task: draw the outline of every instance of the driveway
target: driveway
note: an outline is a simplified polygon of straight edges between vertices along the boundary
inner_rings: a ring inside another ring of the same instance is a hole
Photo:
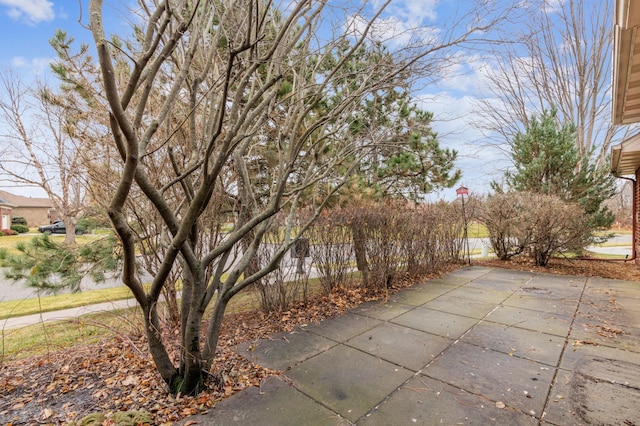
[[[604,279],[564,276],[478,267],[468,267],[395,294],[388,301],[368,303],[339,317],[238,347],[238,352],[262,366],[283,371],[280,376],[268,378],[260,388],[249,388],[221,402],[207,414],[184,420],[217,425],[326,425],[355,424],[370,425],[495,424],[523,425],[640,424],[640,283]]]

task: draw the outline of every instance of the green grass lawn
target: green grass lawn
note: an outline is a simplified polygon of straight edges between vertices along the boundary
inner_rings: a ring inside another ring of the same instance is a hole
[[[468,238],[488,238],[489,234],[486,228],[483,224],[476,222],[470,222],[467,227]]]
[[[16,247],[19,243],[27,243],[33,239],[37,235],[21,234],[16,235],[0,237],[0,249],[6,249],[11,254],[18,254]],[[80,245],[86,244],[91,241],[94,241],[98,237],[104,236],[104,234],[99,235],[88,235],[76,236],[76,243]],[[64,241],[65,236],[61,234],[53,234],[49,236],[50,239],[59,243]]]
[[[3,319],[59,310],[124,299],[131,298],[132,294],[130,290],[124,286],[109,288],[85,291],[78,293],[67,294],[49,295],[28,299],[0,302],[0,319]],[[11,285],[19,285],[17,284],[8,284]]]
[[[590,258],[606,260],[608,259],[611,260],[619,259],[620,260],[626,259],[624,255],[610,254],[603,253],[587,252],[585,256],[585,257]]]
[[[6,249],[9,253],[13,253],[17,254],[19,252],[15,248],[18,243],[26,243],[31,240],[35,236],[31,235],[19,234],[20,235],[8,236],[4,236],[0,237],[0,249]]]

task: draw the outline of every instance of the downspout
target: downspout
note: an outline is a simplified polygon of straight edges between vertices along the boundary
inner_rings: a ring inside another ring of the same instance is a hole
[[[619,261],[627,262],[630,261],[634,261],[636,258],[636,230],[637,224],[636,215],[636,192],[637,182],[635,179],[621,176],[615,176],[620,179],[624,179],[632,182],[632,252],[631,257],[626,258],[622,259],[606,259],[586,257],[581,257],[580,260],[593,260],[614,262]]]

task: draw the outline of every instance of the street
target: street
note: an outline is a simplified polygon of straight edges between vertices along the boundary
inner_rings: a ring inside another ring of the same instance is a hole
[[[6,301],[27,299],[37,297],[37,291],[31,288],[26,287],[24,283],[18,282],[15,283],[5,278],[4,273],[5,268],[0,268],[0,302]],[[588,248],[590,251],[605,254],[613,254],[622,256],[626,255],[631,256],[631,246],[632,234],[617,234],[607,242],[614,245],[625,244],[629,244],[621,246],[592,246]],[[95,283],[86,276],[81,283],[82,290],[89,290],[121,286],[122,284],[118,276],[107,279],[104,283]],[[469,238],[469,248],[471,251],[480,250],[484,247],[490,247],[489,239],[483,238]],[[63,291],[62,294],[69,292]],[[148,277],[149,281],[152,278]]]

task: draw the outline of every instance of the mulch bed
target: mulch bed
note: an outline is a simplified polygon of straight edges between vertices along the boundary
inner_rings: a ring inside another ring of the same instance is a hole
[[[17,425],[30,424],[68,424],[81,419],[91,413],[103,413],[107,419],[101,424],[113,424],[112,415],[119,411],[144,411],[150,414],[153,424],[171,424],[193,414],[205,412],[221,400],[249,386],[259,385],[266,377],[280,373],[254,365],[235,353],[234,349],[239,343],[259,339],[276,332],[291,330],[298,325],[314,323],[341,314],[365,301],[388,296],[388,294],[371,294],[359,289],[339,291],[328,297],[317,296],[307,304],[301,303],[283,313],[266,315],[260,311],[252,310],[227,316],[222,330],[216,362],[216,376],[222,379],[195,397],[170,396],[158,375],[147,351],[145,339],[141,333],[106,339],[94,344],[82,345],[41,356],[15,360],[4,360],[0,366],[0,423]],[[596,276],[635,281],[640,281],[640,269],[632,263],[573,260],[555,260],[546,268],[535,267],[527,260],[514,260],[509,262],[473,260],[474,265],[583,276]],[[393,292],[412,284],[404,283],[391,290]]]
[[[473,261],[473,265],[481,265],[499,268],[514,269],[547,273],[582,276],[590,277],[590,276],[623,280],[628,281],[640,281],[640,267],[632,261],[626,261],[584,260],[579,259],[559,258],[552,259],[546,267],[536,267],[530,259],[518,257],[508,261],[493,260]]]

